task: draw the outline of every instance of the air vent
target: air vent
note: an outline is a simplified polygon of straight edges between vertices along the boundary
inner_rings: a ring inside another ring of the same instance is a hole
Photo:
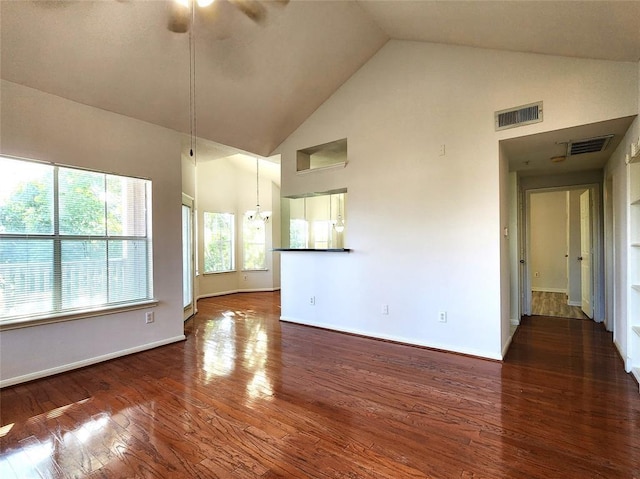
[[[544,121],[543,120],[543,101],[495,112],[495,127],[496,131],[517,127]]]
[[[614,135],[606,135],[582,140],[570,141],[567,145],[567,156],[571,156],[604,151]]]

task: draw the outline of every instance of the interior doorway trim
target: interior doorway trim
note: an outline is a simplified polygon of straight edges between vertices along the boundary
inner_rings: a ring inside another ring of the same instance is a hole
[[[592,216],[591,226],[592,254],[592,282],[593,320],[601,323],[604,319],[604,242],[602,189],[602,183],[588,183],[586,184],[532,188],[522,188],[519,200],[524,207],[518,209],[519,213],[524,216],[519,222],[524,230],[520,238],[520,246],[519,246],[521,265],[520,315],[531,315],[532,286],[530,265],[531,259],[531,240],[530,235],[531,229],[530,218],[531,194],[538,193],[578,190],[589,190]]]

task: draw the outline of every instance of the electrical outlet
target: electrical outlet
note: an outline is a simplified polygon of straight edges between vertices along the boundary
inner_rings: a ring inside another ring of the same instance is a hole
[[[154,318],[154,312],[146,312],[145,315],[145,323],[148,324],[153,323],[155,319]]]
[[[248,280],[248,276],[246,275],[247,274],[243,275],[243,281],[247,281]]]
[[[442,323],[446,323],[447,321],[447,313],[443,311],[442,311],[438,313],[438,321]]]
[[[540,273],[538,272],[536,272],[534,273],[535,277],[540,277]]]
[[[309,303],[310,305],[314,305],[316,304],[316,300],[315,296],[311,296],[310,299]]]
[[[382,306],[382,314],[384,315],[388,315],[389,313],[389,306],[386,304]]]

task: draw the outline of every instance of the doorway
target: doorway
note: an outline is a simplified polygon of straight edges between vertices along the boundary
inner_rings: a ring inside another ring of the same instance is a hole
[[[599,236],[599,185],[579,185],[577,186],[526,190],[525,196],[524,221],[526,234],[522,236],[525,243],[522,248],[524,256],[523,271],[523,314],[597,320],[599,289],[602,283],[598,281],[601,252],[601,242]]]
[[[182,196],[182,254],[183,302],[184,314],[183,318],[185,321],[195,313],[194,288],[194,269],[195,259],[194,257],[193,212],[194,199],[184,194]]]

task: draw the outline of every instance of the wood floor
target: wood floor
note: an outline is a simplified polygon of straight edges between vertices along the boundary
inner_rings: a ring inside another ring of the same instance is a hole
[[[567,318],[582,319],[589,319],[579,306],[571,306],[567,304],[567,296],[563,293],[533,291],[531,305],[532,315],[550,316]]]
[[[524,318],[504,363],[368,339],[278,321],[280,296],[276,293],[255,293],[200,300],[198,315],[186,323],[187,341],[3,390],[1,396],[0,478],[62,477],[119,478],[475,478],[575,478],[640,479],[640,397],[637,384],[625,373],[607,332],[591,321],[538,317]]]

